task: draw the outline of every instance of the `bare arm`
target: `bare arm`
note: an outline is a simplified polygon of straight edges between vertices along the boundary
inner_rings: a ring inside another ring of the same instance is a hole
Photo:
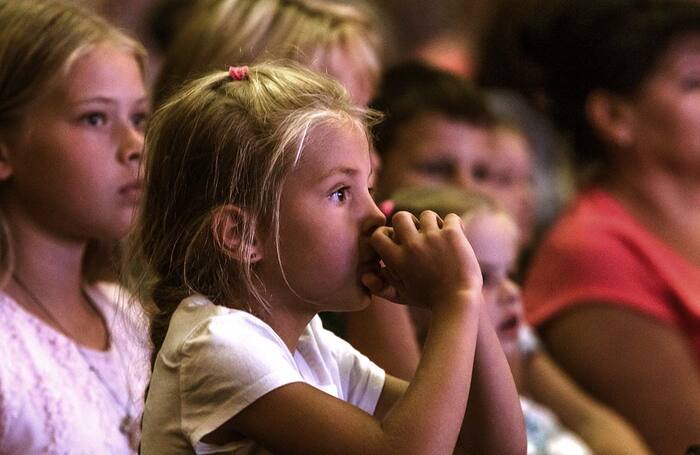
[[[406,213],[394,217],[394,229],[380,228],[372,238],[373,244],[392,272],[392,287],[401,301],[432,306],[433,314],[422,357],[413,380],[410,384],[388,376],[374,417],[305,383],[290,384],[274,390],[251,404],[230,421],[230,430],[244,434],[276,453],[355,453],[448,454],[454,450],[464,420],[472,425],[477,447],[505,447],[491,438],[520,437],[522,428],[522,419],[506,432],[490,412],[485,413],[487,418],[464,419],[471,384],[477,340],[481,338],[481,278],[476,259],[464,236],[459,218],[455,215],[447,216],[441,228],[433,214],[421,215],[420,232]],[[502,375],[502,370],[480,374],[475,384],[484,401],[492,390],[481,383],[489,374]],[[388,289],[375,281],[371,287],[376,292]],[[484,362],[481,368],[501,368],[493,363]],[[480,357],[490,361],[490,347]],[[488,411],[494,407],[476,402]],[[516,396],[515,403],[507,402],[519,410]],[[510,410],[501,408],[500,412],[507,415]],[[497,406],[505,402],[496,398]],[[506,416],[505,423],[512,424]]]
[[[479,295],[464,294],[454,305],[454,311],[444,311],[434,318],[434,329],[426,342],[426,352],[422,359],[415,378],[410,385],[404,381],[388,376],[375,414],[382,419],[370,416],[354,406],[324,393],[305,383],[290,384],[274,390],[251,404],[231,420],[229,429],[246,435],[276,453],[421,454],[450,454],[454,449],[467,402],[478,322]]]
[[[505,356],[502,350],[501,345],[489,319],[486,309],[482,308],[479,324],[479,328],[472,380],[472,388],[467,406],[464,425],[460,437],[460,444],[467,453],[489,453],[525,454],[527,450],[526,436],[518,393]]]
[[[415,373],[420,357],[420,351],[407,307],[403,305],[398,305],[375,296],[370,306],[362,311],[354,312],[346,314],[346,339],[357,349],[371,359],[390,374],[407,381],[411,379]]]
[[[562,370],[554,362],[546,352],[539,350],[532,355],[524,370],[526,387],[534,399],[553,411],[565,426],[581,437],[595,453],[600,455],[633,454],[645,455],[650,453],[635,430],[617,414],[594,399],[585,392]]]
[[[654,452],[662,454],[683,453],[688,446],[700,440],[700,385],[699,366],[682,334],[676,329],[633,311],[592,301],[560,316],[544,326],[544,339],[554,358],[584,387],[600,400],[618,412],[636,428]]]

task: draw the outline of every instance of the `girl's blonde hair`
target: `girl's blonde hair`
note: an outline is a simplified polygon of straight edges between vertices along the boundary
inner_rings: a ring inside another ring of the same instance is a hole
[[[333,0],[199,0],[191,12],[191,18],[176,36],[170,48],[155,89],[155,105],[159,104],[173,90],[192,78],[229,64],[247,64],[274,59],[287,59],[299,62],[316,70],[326,71],[330,61],[338,51],[349,57],[353,65],[345,70],[368,87],[374,86],[380,71],[380,50],[381,42],[374,14],[367,5],[357,0],[350,3]]]
[[[144,73],[146,54],[141,45],[97,16],[77,6],[57,0],[0,0],[0,23],[2,27],[0,34],[0,143],[6,143],[25,118],[29,110],[50,88],[58,79],[67,75],[75,61],[101,44],[110,44],[133,55]],[[88,247],[83,267],[84,274],[88,280],[98,277],[106,268],[105,255],[114,251],[114,246],[92,241]],[[9,229],[0,204],[0,288],[5,283],[13,268],[13,252]],[[3,186],[0,181],[0,197]]]
[[[181,300],[194,293],[202,294],[215,303],[244,310],[262,316],[267,309],[263,286],[256,277],[251,255],[258,229],[278,240],[280,199],[284,178],[299,164],[308,136],[315,127],[324,124],[358,128],[366,132],[365,120],[375,117],[374,113],[353,105],[343,88],[329,77],[289,64],[261,64],[251,67],[243,80],[235,80],[226,72],[217,72],[193,81],[169,99],[151,118],[146,134],[145,193],[130,243],[132,289],[144,305],[151,321],[151,340],[157,353],[165,335],[171,315]],[[214,231],[220,209],[234,207],[238,214],[236,234],[240,241],[235,252],[227,251],[218,243]]]

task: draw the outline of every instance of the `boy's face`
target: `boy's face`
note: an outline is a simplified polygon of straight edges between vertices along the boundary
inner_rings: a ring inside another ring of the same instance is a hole
[[[491,135],[489,129],[475,126],[460,120],[454,120],[437,113],[423,113],[405,123],[398,131],[393,146],[384,155],[378,186],[381,194],[385,196],[402,187],[428,185],[450,185],[460,187],[469,191],[480,190],[484,179],[489,176],[486,161],[491,145]]]
[[[279,217],[279,250],[273,234],[264,239],[264,258],[260,265],[260,277],[275,306],[284,306],[291,312],[314,313],[320,311],[345,311],[361,309],[370,302],[370,293],[360,282],[362,274],[378,270],[378,257],[369,244],[370,237],[376,228],[385,224],[385,218],[374,202],[368,188],[371,167],[367,139],[363,132],[347,125],[321,125],[312,130],[299,166],[288,175],[282,189]]]
[[[483,277],[483,297],[490,318],[505,352],[508,354],[517,352],[518,346],[518,334],[523,321],[523,311],[519,287],[511,280],[510,275],[513,270],[517,249],[517,228],[514,222],[505,213],[488,211],[478,213],[465,220],[465,233],[474,251],[480,265]]]

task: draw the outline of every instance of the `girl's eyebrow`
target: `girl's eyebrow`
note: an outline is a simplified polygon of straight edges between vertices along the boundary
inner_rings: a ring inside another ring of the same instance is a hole
[[[94,103],[111,104],[117,104],[117,100],[113,98],[102,96],[90,97],[92,98],[80,99],[72,103],[77,105]],[[145,95],[133,101],[135,103],[145,103],[149,100]]]
[[[323,181],[337,174],[348,175],[346,176],[353,177],[359,173],[358,169],[350,167],[344,166],[337,166],[320,176],[319,180]]]

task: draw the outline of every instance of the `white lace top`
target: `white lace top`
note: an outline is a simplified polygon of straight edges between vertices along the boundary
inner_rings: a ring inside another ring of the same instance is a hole
[[[79,347],[71,340],[19,306],[12,298],[0,291],[0,454],[130,454],[134,452],[130,447],[127,435],[119,429],[127,411],[138,420],[142,410],[143,394],[148,372],[148,357],[145,340],[137,337],[138,330],[127,312],[119,310],[116,303],[120,288],[113,285],[101,284],[93,288],[86,289],[103,315],[111,335],[111,345],[108,351],[97,351]],[[88,361],[99,374],[92,371]]]

